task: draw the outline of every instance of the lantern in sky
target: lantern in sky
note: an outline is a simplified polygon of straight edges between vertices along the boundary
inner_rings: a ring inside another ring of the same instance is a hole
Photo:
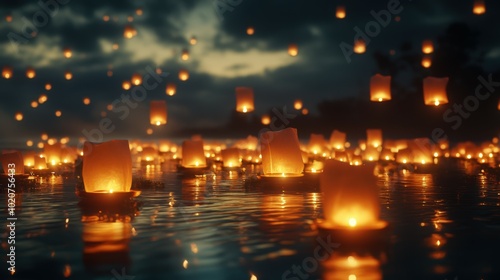
[[[324,227],[331,228],[349,229],[353,230],[357,228],[362,229],[377,229],[385,227],[387,223],[383,221],[379,220],[380,206],[377,182],[374,173],[374,167],[370,165],[361,165],[357,166],[335,160],[326,160],[323,172],[320,177],[320,188],[322,192],[324,221]]]
[[[424,68],[428,68],[431,67],[432,63],[432,61],[431,57],[427,56],[423,56],[421,63],[421,64]]]
[[[294,101],[294,109],[297,110],[301,110],[303,106],[303,104],[302,100],[298,99]]]
[[[15,115],[15,119],[18,121],[24,120],[23,119],[23,114],[21,112],[17,112]]]
[[[447,77],[441,78],[431,77],[427,77],[423,79],[423,91],[424,101],[425,105],[433,105],[437,106],[441,104],[445,104],[448,103],[448,99],[447,95],[446,88],[449,78]]]
[[[254,95],[253,88],[249,87],[237,87],[235,88],[236,96],[236,111],[239,112],[245,113],[252,112],[254,109]]]
[[[6,79],[10,79],[12,76],[12,74],[13,72],[11,67],[5,66],[2,71],[2,77]]]
[[[5,19],[7,23],[8,22],[12,22],[12,17],[13,19],[12,15],[6,15]]]
[[[150,123],[157,126],[166,124],[167,122],[167,105],[165,100],[152,100],[150,103]]]
[[[354,43],[354,50],[353,48],[354,53],[361,54],[366,52],[366,44],[364,40],[362,39],[356,39]]]
[[[72,53],[71,49],[67,48],[66,47],[63,51],[63,53],[64,57],[68,59],[72,57]]]
[[[89,105],[91,101],[90,102],[90,98],[86,97],[84,98],[83,99],[83,104],[85,105]]]
[[[288,47],[288,54],[293,57],[297,56],[298,54],[298,46],[295,44],[290,44]]]
[[[131,81],[133,85],[137,86],[141,84],[142,84],[142,76],[140,74],[136,73],[134,73],[131,78]]]
[[[225,149],[221,150],[221,156],[223,163],[223,167],[228,168],[240,167],[241,166],[239,149],[237,148],[227,148],[229,149]]]
[[[129,25],[127,25],[124,30],[124,36],[125,38],[130,39],[136,36],[137,34],[137,32],[135,28]]]
[[[94,143],[86,141],[84,144],[82,176],[86,192],[126,192],[130,191],[132,182],[132,160],[128,140],[112,140],[100,143]]]
[[[36,75],[35,70],[32,68],[28,68],[26,71],[26,77],[30,79],[33,79]]]
[[[46,83],[44,88],[46,88],[44,89],[48,91],[52,89],[52,85],[50,83]]]
[[[183,51],[182,49],[181,58],[184,62],[185,61],[189,59],[189,51],[187,49],[184,49]]]
[[[302,154],[296,128],[286,128],[279,131],[266,131],[260,135],[260,140],[262,159],[262,168],[264,176],[276,177],[301,176],[304,169],[304,164],[302,158]]]
[[[203,147],[203,140],[185,140],[182,144],[182,166],[185,168],[204,168],[207,166],[206,159]]]
[[[247,35],[251,35],[250,36],[254,34],[255,31],[254,28],[255,27],[249,26],[246,31]]]
[[[337,6],[336,11],[336,18],[340,19],[344,19],[346,17],[346,13],[345,6]]]
[[[166,90],[165,91],[167,95],[171,96],[175,95],[176,91],[176,84],[172,83],[168,83],[166,87]]]
[[[264,125],[269,125],[271,123],[271,119],[269,115],[266,114],[262,116],[261,119],[261,123]]]
[[[131,87],[131,83],[128,81],[124,81],[122,84],[122,88],[125,90],[129,90]]]
[[[57,117],[61,117],[62,113],[60,110],[56,110],[55,112],[55,116]]]
[[[73,76],[71,72],[70,71],[66,71],[64,75],[66,80],[71,80]]]
[[[367,129],[366,132],[367,136],[367,140],[366,142],[367,146],[369,146],[377,148],[382,145],[382,130],[380,129]]]
[[[372,76],[370,80],[370,100],[373,101],[377,101],[379,102],[391,100],[391,76],[384,76],[380,74],[375,74],[377,75]]]
[[[197,38],[194,36],[191,37],[189,43],[190,41],[190,45],[196,45],[197,43]]]
[[[485,3],[484,0],[474,0],[473,11],[473,13],[477,15],[481,15],[485,13],[486,11]]]
[[[433,43],[432,40],[424,40],[422,43],[422,52],[425,54],[429,54],[433,53],[434,49]]]
[[[178,75],[180,80],[183,81],[187,81],[189,78],[189,72],[186,70],[180,70]]]
[[[22,153],[18,151],[14,151],[12,152],[11,152],[0,154],[0,162],[1,162],[4,174],[12,174],[16,175],[20,174],[24,174],[24,161]]]

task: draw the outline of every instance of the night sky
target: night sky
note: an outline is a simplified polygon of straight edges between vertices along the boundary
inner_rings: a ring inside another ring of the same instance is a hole
[[[43,0],[39,1],[1,1],[0,6],[0,66],[13,68],[12,79],[0,78],[0,137],[3,143],[28,139],[38,140],[41,133],[75,139],[83,137],[82,130],[97,129],[102,118],[109,118],[114,128],[105,138],[144,138],[149,125],[149,101],[163,99],[168,103],[168,124],[154,129],[154,135],[176,137],[176,132],[186,128],[216,127],[226,123],[235,109],[235,86],[254,87],[257,116],[275,107],[292,106],[294,99],[302,99],[312,115],[318,112],[316,106],[320,101],[350,97],[369,98],[369,78],[378,71],[373,55],[376,51],[384,53],[396,52],[405,41],[419,50],[423,39],[435,40],[453,22],[462,22],[479,32],[478,52],[485,56],[482,66],[486,72],[500,70],[500,39],[498,31],[498,1],[486,1],[486,14],[478,16],[472,13],[473,1],[404,0],[400,1],[340,1],[196,0],[141,1],[137,0],[111,1]],[[116,108],[123,105],[122,96],[131,96],[131,91],[122,90],[122,83],[136,73],[146,75],[159,67],[165,74],[151,79],[151,87],[142,100],[129,107],[129,113],[110,111],[106,107],[114,102]],[[353,54],[346,59],[340,45],[352,45],[357,28],[364,30],[367,24],[375,20],[372,11],[388,10],[388,5],[392,7],[390,21],[370,38],[365,54]],[[343,3],[346,8],[346,19],[336,19],[334,9]],[[165,89],[167,83],[176,83],[178,92],[173,96],[166,96]],[[131,40],[123,37],[126,26],[132,26],[138,33]],[[287,53],[288,44],[298,44],[299,54],[294,58]],[[37,99],[45,93],[48,100],[34,109],[30,104]],[[189,80],[180,82],[178,75],[180,69],[189,70]],[[37,72],[33,79],[26,78],[26,71],[30,66]],[[181,59],[182,50],[188,50],[190,55],[186,62]],[[72,49],[72,58],[64,58],[64,48]],[[16,111],[24,114],[23,121],[15,121]],[[73,78],[69,81],[64,78],[65,71],[71,71]],[[246,31],[250,25],[256,32],[249,37]],[[193,35],[198,40],[194,46],[189,43]],[[91,98],[88,106],[82,102],[85,97]],[[44,87],[48,82],[53,86],[48,92]],[[55,111],[60,110],[62,115],[56,118]],[[39,3],[48,3],[45,8]]]

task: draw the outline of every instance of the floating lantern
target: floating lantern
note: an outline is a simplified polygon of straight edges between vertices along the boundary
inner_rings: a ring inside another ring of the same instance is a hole
[[[3,171],[4,174],[8,174],[8,175],[12,174],[15,175],[24,174],[24,161],[22,153],[18,151],[14,151],[12,152],[0,154],[0,161],[2,165]]]
[[[139,8],[137,9],[136,10],[136,15],[141,16],[143,15],[143,10]]]
[[[42,104],[47,101],[48,97],[47,99],[47,95],[43,94],[39,96],[38,103]]]
[[[136,36],[137,34],[137,33],[136,29],[129,25],[127,25],[124,30],[124,36],[125,38],[130,39]]]
[[[254,96],[253,89],[249,87],[237,87],[235,88],[236,94],[236,111],[239,112],[245,113],[252,112],[254,109]]]
[[[182,49],[181,58],[184,62],[185,61],[189,59],[189,51],[185,49],[183,51]]]
[[[290,44],[288,47],[288,54],[293,57],[297,56],[298,54],[298,46],[295,44]]]
[[[150,123],[157,126],[161,125],[165,125],[167,122],[167,105],[165,100],[152,100],[150,103]]]
[[[197,43],[197,38],[194,36],[191,37],[189,43],[190,41],[190,45],[196,45]]]
[[[380,129],[368,129],[366,130],[367,138],[367,146],[375,147],[376,148],[382,145],[382,130]]]
[[[480,15],[485,14],[486,10],[485,4],[484,0],[475,0],[474,2],[473,9],[473,13],[477,15]]]
[[[32,101],[30,104],[32,108],[37,108],[39,104],[37,101]]]
[[[375,74],[377,75],[372,76],[370,80],[370,100],[373,101],[377,101],[379,102],[391,100],[391,76],[384,76],[380,74]]]
[[[47,163],[45,157],[39,156],[35,156],[34,161],[34,169],[39,170],[46,170],[47,168]]]
[[[301,110],[303,106],[303,104],[302,100],[298,99],[294,101],[294,109],[297,110]]]
[[[340,19],[344,19],[346,17],[346,13],[345,6],[337,6],[336,11],[336,18]]]
[[[253,27],[251,26],[249,26],[246,31],[247,35],[251,35],[250,36],[254,34],[255,31]]]
[[[122,84],[122,88],[125,90],[129,90],[131,87],[131,83],[128,81],[124,81]]]
[[[84,105],[89,105],[91,103],[90,98],[86,97],[84,99],[83,97],[83,101],[82,99]]]
[[[314,154],[315,155],[321,155],[326,148],[327,147],[327,143],[323,135],[321,134],[317,134],[311,133],[310,136],[308,146],[308,150],[309,152]]]
[[[140,85],[141,83],[142,85],[142,76],[140,74],[136,73],[132,75],[131,80],[132,84],[136,86]]]
[[[32,68],[28,68],[26,71],[26,77],[30,79],[33,79],[36,75],[35,70]]]
[[[262,167],[264,176],[273,177],[301,176],[304,169],[304,164],[302,160],[302,153],[300,149],[300,144],[298,138],[297,129],[293,128],[288,128],[278,131],[268,131],[261,134],[260,139],[262,159]]]
[[[326,160],[324,170],[320,177],[320,187],[322,192],[324,221],[320,225],[321,228],[328,229],[338,229],[351,231],[358,230],[373,230],[382,229],[387,226],[387,222],[379,220],[380,206],[378,190],[376,178],[374,175],[374,169],[372,165],[365,165],[355,166],[334,160]]]
[[[17,112],[15,115],[15,119],[18,121],[24,120],[23,119],[23,114],[21,112]]]
[[[394,160],[394,156],[390,149],[384,149],[380,152],[379,159],[387,161],[391,161]]]
[[[225,149],[221,150],[221,156],[224,168],[232,168],[239,167],[241,166],[239,149],[235,148],[228,148],[230,149]]]
[[[64,75],[66,80],[71,80],[73,76],[71,72],[70,71],[66,71]]]
[[[186,70],[180,70],[178,75],[180,80],[183,81],[187,81],[189,78],[189,72]]]
[[[399,150],[396,155],[396,161],[397,163],[406,164],[413,162],[413,153],[411,149],[409,148],[405,148]]]
[[[13,72],[11,67],[5,66],[2,71],[2,77],[6,79],[10,79],[12,76]]]
[[[48,163],[53,166],[54,165],[59,164],[61,161],[61,154],[62,148],[60,143],[56,143],[52,144],[48,144],[44,145],[43,152],[45,158],[47,162]]]
[[[50,83],[46,83],[44,88],[46,88],[44,89],[48,91],[52,89],[52,85]]]
[[[366,52],[366,44],[364,40],[363,39],[359,39],[354,42],[354,53],[361,54]]]
[[[309,110],[307,108],[303,108],[301,111],[302,115],[308,115],[309,114]]]
[[[64,163],[70,163],[75,162],[75,161],[77,158],[77,151],[75,147],[63,147],[62,146],[60,156],[61,154],[61,162]],[[61,138],[61,140],[61,145],[63,142]]]
[[[106,142],[98,143],[86,142],[84,143],[82,176],[86,192],[103,192],[107,193],[120,192],[130,192],[132,181],[132,161],[128,140],[112,140]]]
[[[66,47],[63,51],[63,53],[64,57],[68,59],[72,57],[72,53],[71,49],[67,48]]]
[[[182,167],[187,168],[206,168],[207,164],[203,147],[203,140],[185,140],[182,144]]]
[[[433,53],[434,49],[433,43],[432,40],[424,40],[422,43],[422,52],[425,54],[429,54]]]
[[[364,161],[370,161],[370,162],[379,160],[379,154],[380,154],[377,148],[372,146],[367,146],[365,150],[364,149],[363,154],[362,156]]]
[[[430,77],[426,77],[423,81],[424,101],[425,105],[433,105],[437,106],[448,103],[448,99],[446,91],[446,87],[449,79],[448,77],[442,78]]]
[[[271,118],[270,116],[266,114],[265,116],[264,114],[261,118],[261,123],[264,125],[269,125],[271,122]]]
[[[431,57],[427,56],[425,56],[422,58],[421,65],[425,68],[430,68],[432,65],[432,61]]]
[[[170,84],[167,84],[166,89],[166,94],[170,96],[171,96],[175,95],[176,91],[176,85],[172,83],[168,83]]]
[[[155,160],[158,156],[158,152],[156,148],[148,146],[149,147],[143,147],[142,151],[140,153],[141,160],[149,162]]]
[[[336,150],[344,150],[346,139],[346,133],[337,130],[333,130],[330,136],[329,142],[331,147]]]
[[[34,151],[27,151],[24,155],[23,157],[24,161],[24,166],[28,167],[32,167],[35,166],[35,159],[36,155]]]

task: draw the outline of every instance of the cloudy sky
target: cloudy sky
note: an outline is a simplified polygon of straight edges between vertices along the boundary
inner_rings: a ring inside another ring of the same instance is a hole
[[[109,1],[55,0],[25,1],[10,0],[0,2],[0,66],[12,68],[12,78],[0,80],[0,137],[5,142],[20,138],[38,138],[41,133],[60,136],[83,137],[82,130],[98,129],[103,118],[109,118],[114,129],[105,137],[144,137],[149,127],[149,100],[166,100],[168,108],[168,125],[154,129],[154,134],[173,137],[178,130],[185,127],[203,127],[220,125],[227,121],[235,107],[235,86],[254,87],[256,114],[261,114],[275,106],[292,105],[294,99],[302,99],[312,115],[320,100],[353,97],[368,98],[369,77],[377,72],[372,54],[376,51],[386,52],[397,51],[402,42],[410,42],[419,48],[424,39],[434,40],[452,22],[464,22],[481,33],[480,46],[486,59],[483,65],[488,72],[500,69],[500,38],[497,31],[498,21],[495,15],[499,5],[496,1],[486,1],[487,12],[480,16],[472,14],[473,0],[447,1],[423,0],[345,1],[346,19],[336,19],[335,10],[342,2],[325,0],[302,1],[268,0],[137,0]],[[107,109],[107,105],[125,106],[124,98],[131,97],[131,91],[122,90],[122,83],[136,73],[145,76],[159,68],[165,74],[152,78],[143,100],[137,101],[118,112]],[[366,53],[346,56],[340,46],[352,45],[357,29],[365,30],[368,25],[371,30]],[[177,93],[168,97],[165,92],[166,83],[176,83]],[[177,75],[182,68],[188,70],[190,79],[181,82]],[[296,44],[300,52],[293,58],[287,51],[289,44]],[[128,25],[137,31],[130,40],[123,36]],[[30,105],[44,93],[48,100],[34,108]],[[375,12],[387,21],[384,26],[375,23]],[[35,69],[35,77],[30,79],[25,76],[28,68]],[[186,62],[180,58],[183,50],[189,51],[189,58]],[[23,112],[23,121],[15,121],[16,112]],[[65,58],[64,51],[68,47],[72,52],[71,58]],[[74,75],[70,81],[63,76],[68,70]],[[250,25],[255,29],[251,37],[246,31]],[[189,43],[193,35],[198,40],[194,46]],[[82,103],[85,96],[91,100],[89,106]],[[44,89],[47,82],[53,87],[49,90]],[[54,114],[58,109],[62,113],[59,118]]]

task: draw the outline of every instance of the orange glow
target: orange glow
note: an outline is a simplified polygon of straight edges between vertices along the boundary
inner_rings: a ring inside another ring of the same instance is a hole
[[[39,104],[38,103],[37,101],[32,101],[30,105],[31,105],[32,108],[37,108]]]
[[[63,114],[62,113],[60,110],[56,110],[55,112],[55,116],[58,117],[59,117]]]
[[[187,50],[183,50],[181,54],[181,60],[186,61],[189,59],[189,51]]]
[[[26,70],[26,74],[27,78],[32,79],[36,76],[35,70],[33,68],[29,68]]]
[[[89,105],[91,101],[90,102],[90,98],[86,97],[84,98],[83,99],[83,104],[88,105]]]
[[[139,74],[136,73],[132,75],[131,80],[132,84],[136,86],[140,85],[141,83],[142,85],[142,76]]]
[[[422,59],[421,65],[425,68],[428,68],[432,66],[432,59],[430,57],[424,56]]]
[[[186,70],[180,70],[178,75],[180,80],[183,81],[187,81],[189,78],[189,72]]]
[[[44,94],[40,95],[40,96],[38,100],[39,104],[42,104],[47,101],[48,98],[47,97],[45,94]]]
[[[248,27],[246,31],[247,35],[251,35],[250,36],[254,34],[255,31],[253,27],[249,26],[251,27]]]
[[[476,0],[474,1],[473,12],[474,14],[479,15],[485,14],[486,10],[486,9],[485,5],[484,0]]]
[[[366,44],[363,39],[359,39],[354,42],[354,52],[358,54],[361,54],[366,52]]]
[[[49,91],[50,90],[52,89],[52,85],[50,83],[46,83],[48,84],[45,84],[45,90]]]
[[[302,153],[300,149],[300,144],[298,138],[297,129],[293,128],[286,128],[279,131],[268,131],[260,135],[261,141],[262,166],[263,172],[266,176],[275,176],[278,174],[282,174],[288,176],[294,176],[301,175],[304,168],[304,164],[302,158]],[[268,141],[268,139],[272,139],[272,141]]]
[[[239,112],[245,113],[254,111],[254,96],[253,89],[249,87],[237,87],[235,88],[236,94],[236,111]]]
[[[165,100],[152,100],[150,103],[150,124],[158,126],[167,124],[167,105]]]
[[[345,6],[337,6],[336,11],[336,18],[340,19],[344,19],[346,16],[346,11]]]
[[[263,115],[261,118],[261,123],[264,125],[269,125],[271,121],[271,119],[269,115]]]
[[[64,57],[68,59],[72,57],[72,53],[71,49],[67,48],[66,47],[63,51],[63,53]]]
[[[71,80],[73,76],[71,72],[68,71],[64,73],[66,74],[64,75],[66,80]]]
[[[298,99],[294,101],[294,109],[297,110],[301,110],[303,106],[303,104],[302,100]]]
[[[128,81],[124,81],[122,84],[122,88],[125,90],[129,90],[131,87],[131,83]]]
[[[143,10],[139,8],[140,9],[136,9],[136,15],[141,16],[143,15]]]
[[[424,40],[422,43],[422,52],[425,54],[430,54],[434,52],[434,48],[432,40]]]
[[[379,102],[391,100],[391,76],[384,76],[380,74],[375,74],[377,75],[372,76],[370,80],[370,100],[373,101],[377,101]]]
[[[15,118],[18,122],[19,121],[23,120],[23,114],[19,112],[15,114]]]
[[[298,54],[298,46],[295,44],[290,44],[288,47],[288,54],[293,57],[297,56]]]
[[[3,68],[2,73],[2,77],[6,79],[10,79],[12,76],[12,68],[6,66],[6,67]]]
[[[203,140],[185,140],[182,144],[182,166],[186,168],[201,167],[207,167],[205,155],[203,147]]]
[[[176,85],[172,83],[168,83],[170,84],[167,84],[166,89],[166,94],[170,96],[171,96],[175,95],[176,91]]]
[[[304,115],[308,115],[309,114],[309,110],[307,108],[303,108],[301,111],[302,114]]]
[[[196,45],[197,43],[197,38],[194,36],[191,37],[189,43],[190,41],[190,45]]]
[[[124,37],[128,39],[130,39],[136,36],[137,34],[137,33],[136,29],[129,25],[125,27],[124,32]]]

